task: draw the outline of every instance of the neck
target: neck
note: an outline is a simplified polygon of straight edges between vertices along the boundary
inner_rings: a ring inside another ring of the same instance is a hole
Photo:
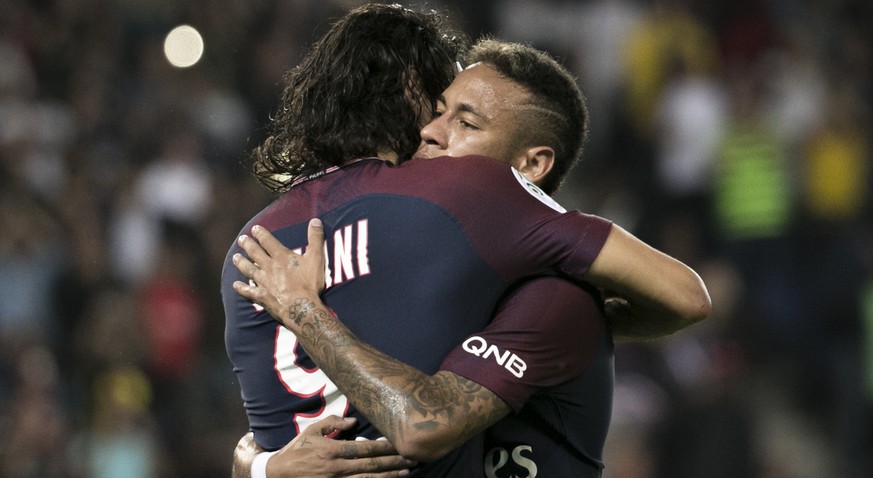
[[[389,162],[393,164],[397,164],[399,159],[397,153],[393,151],[387,150],[381,150],[377,153],[377,157],[385,161]]]

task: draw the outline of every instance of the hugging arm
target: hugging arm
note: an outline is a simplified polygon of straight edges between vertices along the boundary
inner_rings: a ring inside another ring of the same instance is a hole
[[[233,287],[239,294],[261,305],[285,326],[292,331],[312,358],[350,400],[389,440],[401,455],[410,459],[427,462],[440,458],[509,413],[511,408],[498,396],[483,386],[447,371],[427,375],[363,343],[326,308],[318,296],[324,285],[323,231],[319,221],[310,222],[308,251],[302,256],[292,253],[262,227],[253,228],[252,233],[257,241],[244,236],[239,243],[251,260],[239,254],[234,256],[234,265],[257,285],[236,282]]]
[[[605,244],[586,275],[585,280],[618,296],[606,300],[606,312],[616,341],[642,340],[655,338],[670,334],[702,320],[708,316],[711,310],[711,300],[704,284],[696,272],[681,262],[649,246],[619,226],[613,224]]]

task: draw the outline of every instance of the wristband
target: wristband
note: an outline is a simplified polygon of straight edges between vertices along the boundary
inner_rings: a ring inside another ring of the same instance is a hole
[[[262,452],[256,455],[252,463],[251,468],[250,474],[251,478],[267,478],[266,472],[266,468],[269,458],[278,451],[273,452]]]

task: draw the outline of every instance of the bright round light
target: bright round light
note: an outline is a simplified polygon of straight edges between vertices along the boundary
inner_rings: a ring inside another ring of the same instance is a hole
[[[164,52],[167,59],[173,66],[184,68],[189,67],[197,63],[202,56],[204,48],[203,40],[199,32],[194,28],[188,25],[180,25],[172,30],[167,36],[164,43]]]

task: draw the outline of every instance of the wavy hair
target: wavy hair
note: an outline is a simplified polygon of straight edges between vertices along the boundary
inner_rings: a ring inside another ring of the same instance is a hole
[[[333,24],[327,34],[315,44],[299,65],[287,72],[279,110],[271,119],[268,138],[252,152],[253,172],[261,183],[276,192],[285,191],[296,178],[361,157],[374,156],[381,151],[394,151],[402,161],[412,156],[420,142],[419,129],[432,112],[435,100],[454,78],[456,61],[465,53],[466,39],[445,17],[434,11],[418,12],[396,5],[370,4],[352,10]]]

